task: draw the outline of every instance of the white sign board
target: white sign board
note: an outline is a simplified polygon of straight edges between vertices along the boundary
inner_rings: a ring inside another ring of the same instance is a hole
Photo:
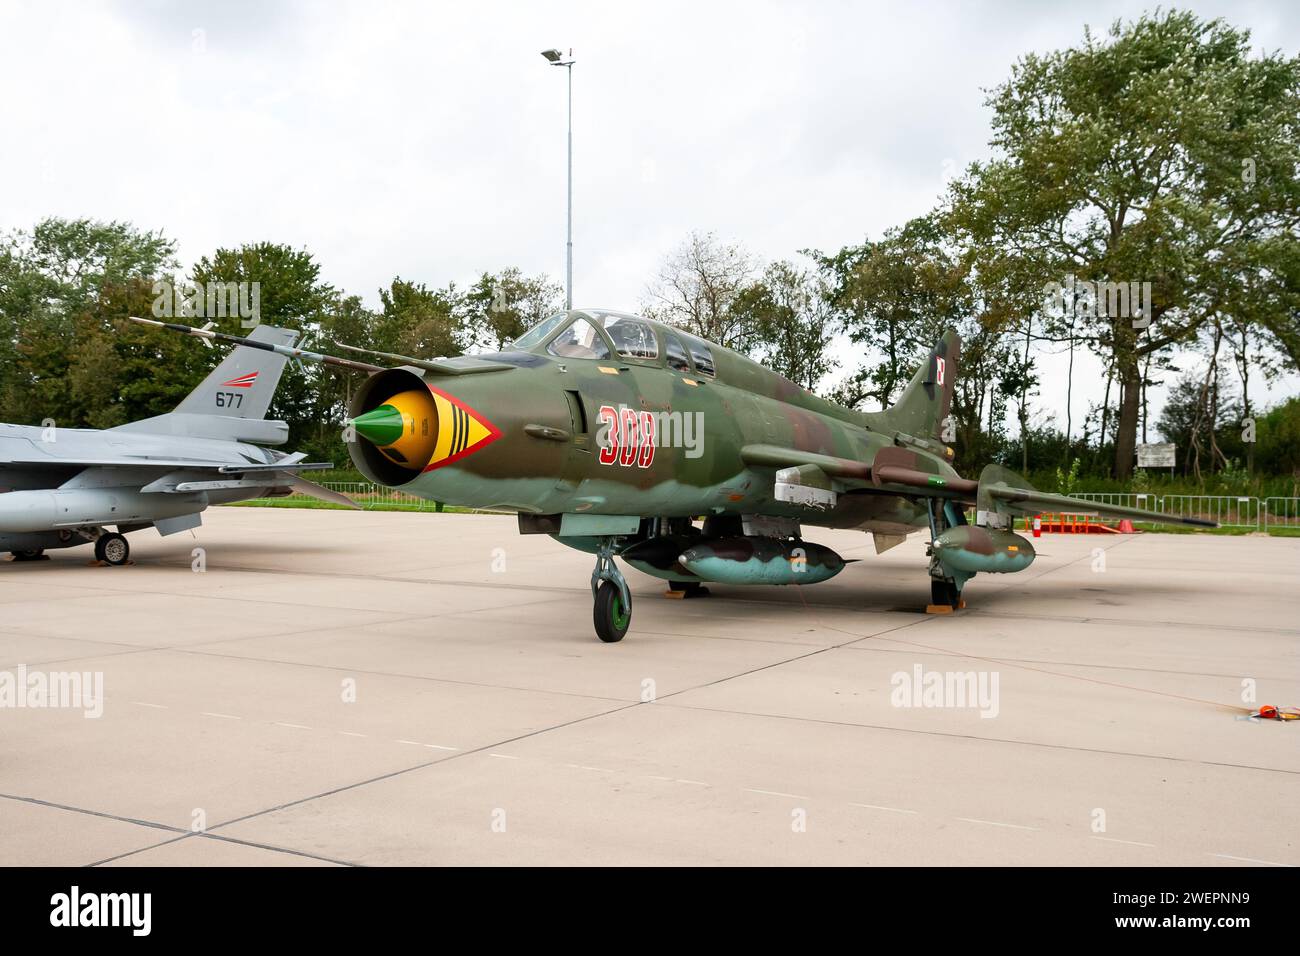
[[[1176,446],[1172,443],[1163,443],[1159,444],[1140,444],[1136,445],[1137,461],[1137,466],[1141,468],[1174,468],[1176,463]]]

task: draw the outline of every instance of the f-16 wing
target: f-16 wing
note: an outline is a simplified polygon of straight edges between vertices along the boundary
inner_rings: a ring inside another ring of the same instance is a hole
[[[328,502],[354,508],[361,507],[342,494],[326,488],[301,476],[300,472],[326,470],[333,467],[332,463],[283,462],[264,464],[225,464],[206,467],[190,467],[169,472],[140,487],[143,493],[174,494],[266,487],[286,488]]]
[[[329,502],[355,508],[360,507],[346,497],[301,477],[300,472],[326,470],[333,467],[332,463],[317,463],[291,460],[302,456],[290,456],[290,460],[272,463],[221,463],[215,462],[144,460],[125,457],[117,460],[97,461],[58,460],[59,465],[82,469],[58,487],[63,490],[126,487],[137,486],[142,494],[169,495],[248,488],[282,488],[295,491]]]
[[[218,471],[223,474],[244,473],[274,472],[278,471],[287,472],[296,472],[331,469],[334,464],[326,462],[315,463],[307,462],[281,462],[266,464],[227,464],[218,466]]]

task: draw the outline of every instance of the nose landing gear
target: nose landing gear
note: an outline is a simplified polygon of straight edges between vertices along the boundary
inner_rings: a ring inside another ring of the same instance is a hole
[[[614,561],[614,538],[601,538],[595,568],[592,573],[591,584],[594,602],[593,621],[597,635],[602,642],[614,643],[622,640],[629,628],[631,616],[631,596],[625,580]]]

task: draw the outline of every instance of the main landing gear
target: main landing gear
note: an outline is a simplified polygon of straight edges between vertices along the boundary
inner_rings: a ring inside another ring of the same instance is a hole
[[[956,610],[962,606],[961,590],[955,581],[945,578],[931,577],[931,605],[941,607],[946,606]]]
[[[102,534],[95,539],[94,551],[96,559],[107,565],[114,566],[121,566],[126,564],[129,559],[130,549],[128,541],[122,534],[113,532]]]
[[[591,584],[594,602],[593,621],[597,635],[602,642],[611,643],[621,641],[629,628],[631,616],[631,596],[625,580],[614,561],[614,538],[601,538],[595,568],[592,573]]]
[[[935,539],[947,528],[966,524],[965,514],[951,502],[943,502],[936,499],[927,499],[926,503],[929,520],[930,544],[928,551],[930,558],[929,572],[931,579],[931,603],[927,609],[928,613],[955,611],[965,606],[960,593],[967,578],[956,579],[951,577],[940,561],[934,545]]]

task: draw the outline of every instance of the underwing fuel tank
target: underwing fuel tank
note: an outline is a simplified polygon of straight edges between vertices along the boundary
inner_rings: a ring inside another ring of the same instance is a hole
[[[1029,540],[1010,531],[967,525],[950,527],[934,540],[933,547],[941,565],[950,572],[957,571],[967,575],[977,573],[1007,573],[1025,570],[1035,559],[1034,547]]]
[[[0,493],[0,532],[25,532],[46,531],[52,528],[142,523],[156,521],[204,510],[209,502],[204,494],[146,494],[134,488],[108,488],[110,489],[24,490]]]
[[[678,562],[701,580],[735,585],[771,585],[812,584],[827,580],[842,571],[846,562],[830,548],[807,542],[766,537],[731,537],[704,541],[693,545],[679,555]]]
[[[679,563],[679,557],[700,539],[696,536],[667,535],[653,537],[630,546],[620,553],[619,557],[641,572],[670,581],[698,581],[697,576]]]

